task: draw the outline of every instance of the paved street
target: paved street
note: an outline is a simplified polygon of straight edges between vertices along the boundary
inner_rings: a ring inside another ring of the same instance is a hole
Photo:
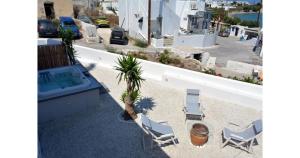
[[[262,58],[261,58],[252,52],[253,46],[249,45],[247,41],[241,42],[240,42],[238,38],[234,37],[227,37],[229,38],[223,37],[219,37],[218,35],[217,42],[218,45],[212,48],[202,49],[205,51],[209,52],[210,56],[217,57],[216,61],[216,65],[219,66],[226,66],[226,64],[228,60],[232,60],[257,65],[262,65]]]

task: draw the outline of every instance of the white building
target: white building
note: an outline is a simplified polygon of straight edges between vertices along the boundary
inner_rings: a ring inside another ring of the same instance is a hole
[[[83,6],[87,8],[95,8],[96,7],[98,2],[100,1],[98,0],[73,0],[73,4],[76,5]]]
[[[233,36],[245,39],[257,38],[258,37],[259,29],[257,28],[248,28],[247,26],[235,25],[231,25],[230,28],[230,36]]]
[[[227,10],[236,8],[236,7],[231,5],[232,1],[217,0],[215,1],[211,0],[207,0],[206,3],[212,8],[225,8],[223,9],[227,11]]]
[[[103,8],[103,12],[106,14],[114,14],[118,15],[118,0],[103,0],[99,2],[101,3],[100,4]]]
[[[138,38],[147,41],[149,40],[148,36],[151,35],[151,44],[156,47],[190,46],[195,47],[207,47],[215,45],[216,41],[216,34],[209,31],[211,15],[206,11],[205,4],[205,0],[151,0],[150,21],[150,28],[148,31],[148,0],[119,0],[119,25],[129,32],[129,35],[134,38]]]

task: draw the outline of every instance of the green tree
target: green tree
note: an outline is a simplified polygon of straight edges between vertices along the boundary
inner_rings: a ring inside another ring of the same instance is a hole
[[[69,58],[70,62],[72,65],[76,64],[76,62],[75,58],[76,52],[73,46],[73,37],[74,37],[73,33],[70,29],[64,30],[60,25],[59,37],[62,38],[62,42],[65,47],[66,47],[66,51]]]
[[[117,76],[118,80],[118,85],[122,80],[126,82],[127,86],[127,88],[123,93],[121,97],[121,99],[125,104],[125,108],[124,115],[122,115],[126,118],[129,115],[132,119],[136,119],[138,117],[137,116],[134,109],[134,103],[136,102],[140,95],[140,91],[141,84],[144,80],[141,76],[142,72],[139,61],[138,63],[136,59],[130,55],[128,56],[123,56],[119,58],[117,64],[119,65],[114,68],[120,72]]]

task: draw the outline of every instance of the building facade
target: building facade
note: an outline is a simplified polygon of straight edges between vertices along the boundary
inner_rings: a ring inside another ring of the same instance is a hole
[[[73,1],[71,0],[38,0],[38,18],[44,18],[53,19],[58,18],[61,16],[69,16],[73,17]]]
[[[162,47],[166,46],[170,47],[183,45],[186,46],[205,47],[214,45],[216,39],[215,34],[210,34],[209,29],[211,16],[209,12],[206,11],[205,4],[205,0],[151,0],[151,6],[149,7],[149,3],[148,0],[123,0],[119,2],[119,25],[123,28],[128,31],[131,37],[142,39],[147,41],[150,33],[152,44],[156,47]],[[148,7],[150,10],[150,24],[148,24]],[[148,35],[148,28],[150,25],[150,32]]]

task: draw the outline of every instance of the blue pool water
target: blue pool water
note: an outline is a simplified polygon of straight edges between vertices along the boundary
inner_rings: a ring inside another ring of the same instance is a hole
[[[56,89],[62,89],[82,84],[82,81],[79,76],[74,75],[72,72],[67,72],[55,73],[54,75],[50,74],[51,73],[47,71],[39,74],[38,81],[38,87],[40,92],[44,92]]]

